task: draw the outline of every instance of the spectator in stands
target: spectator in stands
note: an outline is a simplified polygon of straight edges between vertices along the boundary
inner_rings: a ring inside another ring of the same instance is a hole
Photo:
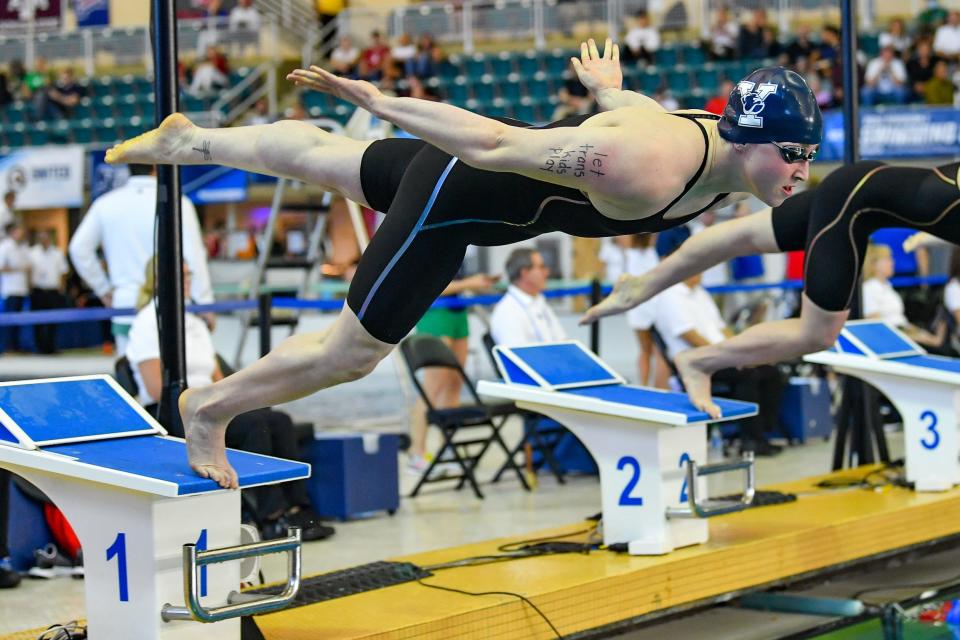
[[[193,71],[193,76],[188,89],[189,94],[198,98],[211,98],[222,89],[228,86],[229,82],[227,71],[224,70],[226,66],[226,60],[214,46],[207,46],[204,58],[198,62]]]
[[[376,30],[371,33],[371,40],[369,46],[365,48],[361,54],[358,73],[360,79],[371,81],[378,81],[383,77],[384,73],[390,67],[390,49],[384,41],[379,31]]]
[[[651,97],[667,111],[674,111],[679,109],[680,107],[679,101],[673,95],[669,88],[662,87]]]
[[[13,95],[10,89],[10,83],[7,72],[3,71],[0,71],[0,108],[4,107],[8,104],[13,101]]]
[[[50,85],[49,72],[45,58],[38,57],[35,62],[33,70],[26,73],[23,84],[25,96],[30,99],[34,120],[38,121],[56,117],[56,113],[51,111],[48,92]]]
[[[442,49],[438,46],[432,34],[428,32],[424,32],[419,35],[417,46],[417,55],[413,58],[411,67],[408,71],[407,75],[421,79],[427,79],[433,77],[437,74],[438,67],[443,60],[444,56]]]
[[[933,48],[936,54],[952,62],[956,62],[960,56],[960,12],[953,10],[949,12],[946,23],[937,28],[934,39]]]
[[[417,47],[409,33],[403,33],[398,38],[396,44],[390,49],[391,65],[391,74],[395,77],[403,77],[413,75],[413,62],[417,54]]]
[[[733,334],[724,321],[719,310],[707,291],[701,285],[701,275],[698,274],[664,291],[657,300],[654,326],[666,344],[669,358],[676,359],[677,355],[692,348],[718,343]],[[775,366],[766,365],[752,368],[722,370],[714,376],[714,383],[731,387],[730,397],[759,404],[759,414],[755,417],[740,421],[741,446],[744,451],[752,451],[759,456],[776,455],[781,448],[768,442],[765,434],[775,430],[784,383],[783,377]]]
[[[237,4],[230,10],[229,17],[229,29],[232,31],[238,31],[242,30],[251,31],[259,31],[261,23],[261,17],[252,0],[238,0]]]
[[[255,104],[244,120],[244,124],[248,126],[262,124],[268,124],[274,122],[275,118],[269,110],[269,103],[266,97],[261,97]]]
[[[155,259],[151,256],[141,276],[143,283],[137,299],[138,312],[130,328],[129,341],[125,352],[139,391],[138,401],[156,416],[156,404],[163,386],[158,326],[154,301]],[[285,535],[286,526],[302,526],[304,541],[328,538],[335,530],[320,523],[319,518],[311,509],[305,480],[255,489],[251,491],[256,503],[256,515],[264,538],[269,539]],[[238,415],[229,425],[236,432],[227,436],[227,447],[290,459],[297,459],[297,442],[292,419],[285,413],[265,408]],[[224,377],[213,344],[209,328],[197,315],[187,312],[184,316],[184,336],[186,344],[186,374],[189,387],[207,387]],[[191,269],[183,265],[184,290],[190,290]],[[181,435],[174,426],[171,431],[176,435]]]
[[[357,73],[357,66],[360,56],[360,52],[358,48],[354,46],[350,37],[345,35],[341,37],[338,46],[330,53],[330,63],[332,72],[338,75],[346,77],[355,78]]]
[[[816,56],[818,67],[822,69],[840,65],[838,63],[840,55],[840,32],[838,28],[832,25],[826,25],[821,29],[820,36],[820,44],[817,48],[816,52]]]
[[[56,81],[47,93],[50,112],[63,119],[71,119],[75,109],[86,93],[85,88],[76,81],[73,68],[68,66],[60,71]]]
[[[763,30],[767,27],[767,18],[765,9],[757,9],[750,13],[750,18],[740,28],[738,36],[738,52],[740,57],[746,59],[755,59],[762,58],[766,55],[767,45],[764,40]]]
[[[801,59],[808,60],[815,54],[816,47],[810,38],[811,28],[808,24],[802,24],[797,28],[795,37],[788,45],[785,50],[787,62],[790,66],[796,66]]]
[[[949,68],[946,61],[941,60],[936,63],[934,70],[934,76],[924,85],[924,100],[927,105],[954,105],[954,85],[950,75]]]
[[[652,65],[654,61],[654,56],[661,46],[660,34],[657,28],[652,26],[648,12],[642,8],[635,15],[634,24],[624,37],[624,46],[621,52],[623,62],[637,62],[642,61]]]
[[[157,181],[154,167],[146,165],[129,165],[131,176],[126,184],[103,195],[93,202],[75,231],[69,243],[69,256],[76,272],[107,307],[130,308],[135,306],[146,263],[154,253],[154,213],[156,206]],[[183,224],[183,254],[193,274],[190,296],[197,304],[208,304],[214,301],[196,209],[186,196],[181,197]],[[112,328],[118,354],[123,354],[132,320],[130,316],[113,317]],[[212,313],[203,317],[212,328],[216,319]],[[105,271],[97,254],[100,248],[104,254]]]
[[[865,319],[879,319],[898,327],[919,344],[934,346],[938,345],[943,341],[932,334],[909,323],[905,314],[903,299],[890,284],[889,279],[894,273],[894,262],[891,250],[888,246],[880,244],[870,244],[866,252],[863,267],[863,283],[862,287],[863,315]]]
[[[37,243],[30,249],[30,278],[31,282],[30,305],[32,311],[63,308],[65,304],[64,294],[65,277],[68,272],[66,260],[62,251],[52,244],[50,231],[42,230],[37,235]],[[39,354],[49,354],[56,353],[56,324],[34,326],[35,343]]]
[[[925,96],[925,85],[933,76],[936,63],[942,59],[934,53],[929,39],[922,39],[917,42],[915,55],[907,63],[907,70],[908,80],[914,96],[922,98]]]
[[[558,103],[551,120],[556,121],[574,115],[581,115],[591,113],[596,110],[596,103],[594,97],[580,81],[576,75],[566,71],[564,85],[558,90]]]
[[[918,32],[922,36],[930,36],[942,25],[947,21],[948,15],[948,11],[940,5],[939,0],[927,0],[927,6],[916,18]]]
[[[906,69],[903,61],[897,58],[893,46],[889,45],[882,48],[878,57],[873,59],[868,63],[861,93],[861,99],[865,105],[871,105],[883,103],[903,104],[907,101],[909,94]]]
[[[729,60],[734,58],[737,52],[737,47],[739,32],[739,28],[736,22],[730,18],[729,10],[722,5],[716,12],[716,16],[709,34],[708,50],[712,60]]]
[[[12,100],[20,100],[29,99],[29,93],[25,85],[26,70],[22,61],[18,59],[13,59],[9,66],[9,73],[7,78],[8,88]]]
[[[778,64],[786,64],[786,57],[784,49],[782,45],[777,38],[775,31],[772,26],[767,26],[762,29],[762,35],[764,46],[763,58],[772,58],[778,60]]]
[[[0,202],[0,238],[5,237],[5,231],[8,225],[16,221],[16,210],[15,206],[16,198],[16,192],[9,188],[4,194],[2,202]]]
[[[538,251],[531,248],[518,248],[511,253],[507,260],[505,269],[510,283],[507,292],[494,308],[490,319],[490,331],[495,343],[506,346],[517,346],[531,343],[556,341],[567,339],[567,335],[543,294],[547,287],[549,269]]]
[[[734,83],[729,79],[724,79],[721,83],[715,95],[708,100],[704,106],[704,110],[721,116],[728,101],[730,94],[734,88]]]
[[[25,227],[15,222],[8,225],[6,229],[6,237],[0,241],[0,295],[3,299],[3,312],[19,312],[24,308],[29,292],[30,253],[25,241],[26,237]],[[19,327],[5,327],[3,333],[3,350],[22,350]]]
[[[879,44],[880,48],[892,46],[898,58],[905,58],[910,52],[912,45],[912,41],[906,31],[903,19],[896,18],[891,21],[888,27],[887,31],[882,32],[879,37]]]
[[[834,94],[832,84],[830,80],[825,78],[817,71],[813,71],[804,75],[808,85],[815,95],[818,105],[822,109],[826,109],[834,106]]]

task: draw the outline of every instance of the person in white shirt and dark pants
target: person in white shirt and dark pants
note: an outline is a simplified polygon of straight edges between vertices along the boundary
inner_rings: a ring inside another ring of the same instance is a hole
[[[37,243],[30,248],[31,279],[30,306],[32,311],[64,308],[63,288],[64,278],[68,271],[66,259],[62,251],[57,247],[52,245],[50,231],[42,230],[37,235]],[[44,354],[56,353],[56,324],[34,325],[35,342],[38,352]]]
[[[93,202],[70,241],[69,254],[74,267],[80,276],[107,307],[134,308],[147,262],[154,253],[154,225],[157,185],[154,168],[146,165],[130,165],[131,177],[126,184],[105,194]],[[197,212],[188,198],[181,199],[183,235],[183,255],[193,275],[189,296],[196,304],[208,304],[214,301]],[[113,319],[112,328],[118,354],[124,353],[132,316],[118,316]],[[105,273],[97,254],[98,248],[102,248],[107,268]],[[207,314],[203,318],[213,330],[214,314]]]
[[[30,259],[29,250],[25,243],[25,229],[21,224],[13,223],[6,226],[6,237],[0,240],[0,295],[3,299],[3,312],[19,312],[24,308],[29,292],[29,279]],[[3,350],[22,350],[19,327],[3,327]]]
[[[503,298],[495,305],[490,322],[491,335],[497,344],[507,346],[517,346],[526,344],[566,340],[567,336],[557,317],[543,296],[549,275],[549,270],[539,252],[530,248],[518,248],[511,253],[506,264],[506,272],[511,284]]]

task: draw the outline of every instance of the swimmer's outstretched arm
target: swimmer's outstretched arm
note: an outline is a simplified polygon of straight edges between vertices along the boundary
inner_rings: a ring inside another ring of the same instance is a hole
[[[338,77],[317,66],[311,66],[309,70],[296,69],[286,77],[298,85],[329,93],[348,101],[401,128],[473,167],[490,171],[513,172],[540,180],[583,190],[610,201],[632,201],[659,185],[654,175],[638,175],[634,168],[644,163],[657,166],[665,152],[660,142],[624,135],[623,127],[609,126],[533,129],[511,126],[452,105],[411,98],[386,96],[371,83]]]
[[[760,212],[711,226],[686,240],[680,248],[648,272],[637,276],[625,275],[620,278],[611,294],[598,304],[588,309],[579,324],[591,323],[602,317],[624,312],[649,300],[657,294],[674,285],[702,272],[711,267],[739,256],[779,252],[773,230],[771,208],[766,208]]]
[[[593,93],[601,110],[606,111],[628,106],[649,108],[660,111],[666,111],[656,100],[637,92],[621,89],[623,77],[619,61],[619,47],[607,37],[603,54],[599,53],[596,43],[592,38],[581,44],[581,54],[579,59],[575,57],[570,59],[581,83]]]

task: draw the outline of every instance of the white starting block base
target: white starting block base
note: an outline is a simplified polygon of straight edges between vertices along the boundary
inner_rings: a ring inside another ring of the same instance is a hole
[[[668,510],[690,508],[687,462],[707,463],[707,425],[712,421],[707,414],[694,408],[685,395],[625,385],[622,379],[579,343],[571,342],[495,350],[505,383],[480,382],[479,391],[483,395],[512,400],[520,407],[552,418],[572,431],[591,452],[599,468],[602,497],[602,531],[605,544],[627,543],[631,555],[656,555],[708,540],[708,524],[705,518],[667,517]],[[726,420],[755,415],[756,405],[718,399]],[[696,478],[696,495],[707,496],[706,478]]]
[[[83,548],[88,635],[95,640],[239,640],[239,618],[204,625],[192,620],[163,622],[160,613],[166,604],[184,607],[183,545],[193,543],[201,550],[235,546],[240,542],[240,491],[222,491],[213,481],[201,478],[189,469],[183,440],[163,436],[163,429],[105,375],[0,385],[0,465],[37,485],[61,509],[76,532]],[[309,465],[229,450],[228,457],[238,471],[242,488],[309,476]],[[230,593],[240,588],[240,561],[206,566],[199,569],[201,603],[209,607],[222,606]]]
[[[846,324],[836,345],[830,350],[804,356],[807,361],[831,366],[838,372],[858,378],[880,390],[895,406],[903,419],[907,481],[913,483],[916,491],[945,491],[960,483],[960,441],[958,435],[958,407],[960,400],[960,360],[929,355],[900,331],[884,323],[876,321],[853,321]]]

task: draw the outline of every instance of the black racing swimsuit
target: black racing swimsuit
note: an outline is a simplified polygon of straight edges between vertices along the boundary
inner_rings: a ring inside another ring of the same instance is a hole
[[[682,193],[662,211],[640,220],[622,221],[612,219],[597,211],[581,191],[512,173],[480,170],[460,162],[456,158],[420,140],[388,139],[372,143],[362,156],[361,185],[368,204],[387,215],[363,255],[348,293],[348,304],[371,336],[388,343],[398,343],[412,328],[457,273],[468,245],[491,246],[510,244],[554,230],[581,237],[602,237],[658,231],[685,223],[727,196],[722,193],[704,209],[676,219],[664,219],[666,212],[692,188],[704,170],[709,152],[707,131],[697,119],[712,119],[709,114],[674,114],[689,119],[701,129],[705,143],[703,162]],[[589,115],[567,118],[541,128],[579,126]],[[508,125],[530,127],[527,123],[504,119]]]
[[[811,301],[826,311],[840,311],[849,309],[870,235],[880,228],[908,228],[927,232],[953,244],[960,244],[960,190],[957,185],[959,162],[931,169],[925,168],[889,166],[875,161],[863,161],[841,167],[829,174],[819,186],[790,198],[773,210],[772,221],[776,241],[781,251],[806,250],[805,260],[804,291]]]

